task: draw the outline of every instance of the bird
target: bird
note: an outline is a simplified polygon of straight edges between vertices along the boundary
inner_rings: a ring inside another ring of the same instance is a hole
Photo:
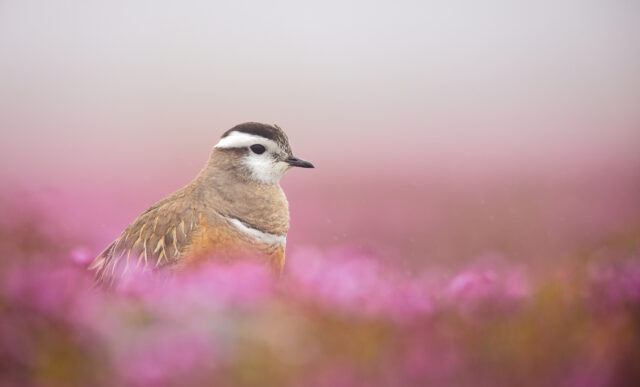
[[[123,275],[133,268],[144,270],[159,270],[165,268],[177,271],[211,260],[230,262],[245,257],[255,257],[280,274],[284,267],[286,238],[290,225],[288,201],[279,183],[282,176],[293,167],[314,168],[313,164],[293,155],[288,137],[279,126],[253,122],[247,122],[235,126],[225,132],[212,150],[205,166],[189,184],[154,204],[141,214],[107,247],[98,255],[88,269],[95,270],[96,282],[103,283]]]

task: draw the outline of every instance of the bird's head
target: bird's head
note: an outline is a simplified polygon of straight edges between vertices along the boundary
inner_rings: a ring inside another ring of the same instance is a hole
[[[270,125],[253,122],[248,122],[236,126],[225,132],[220,140],[214,147],[214,154],[225,160],[225,164],[238,173],[244,174],[248,179],[267,184],[277,184],[282,176],[292,167],[314,168],[313,164],[293,156],[288,138],[282,129],[276,125]]]

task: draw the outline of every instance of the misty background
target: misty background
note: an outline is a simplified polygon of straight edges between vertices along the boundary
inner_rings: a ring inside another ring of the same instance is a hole
[[[96,245],[104,244],[149,205],[187,183],[204,164],[213,145],[225,130],[244,121],[276,123],[288,132],[295,154],[316,164],[315,171],[292,171],[282,181],[292,207],[292,241],[329,244],[357,240],[409,246],[417,254],[439,255],[433,246],[441,245],[443,257],[455,252],[458,241],[443,242],[449,231],[463,229],[462,234],[496,233],[470,237],[469,255],[496,244],[508,251],[519,249],[503,241],[505,229],[565,242],[568,235],[550,230],[545,216],[570,219],[563,211],[572,206],[577,224],[592,221],[601,228],[606,214],[632,214],[636,210],[640,163],[640,5],[633,1],[488,1],[301,2],[197,1],[1,1],[0,5],[0,176],[4,194],[33,195],[55,207],[70,229],[97,227]],[[558,211],[545,215],[533,203],[553,188]],[[627,198],[627,207],[610,208],[620,197]],[[591,199],[579,198],[581,191],[594,193]]]

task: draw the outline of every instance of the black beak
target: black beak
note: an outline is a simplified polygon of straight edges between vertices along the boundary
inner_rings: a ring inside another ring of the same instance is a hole
[[[285,160],[289,165],[298,167],[307,168],[314,168],[313,164],[307,161],[292,156],[290,157],[289,157]]]

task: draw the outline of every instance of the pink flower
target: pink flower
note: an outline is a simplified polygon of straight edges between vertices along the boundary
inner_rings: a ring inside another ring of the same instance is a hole
[[[88,248],[80,246],[73,249],[70,254],[73,262],[79,265],[87,265],[92,262],[95,257],[93,256]]]

